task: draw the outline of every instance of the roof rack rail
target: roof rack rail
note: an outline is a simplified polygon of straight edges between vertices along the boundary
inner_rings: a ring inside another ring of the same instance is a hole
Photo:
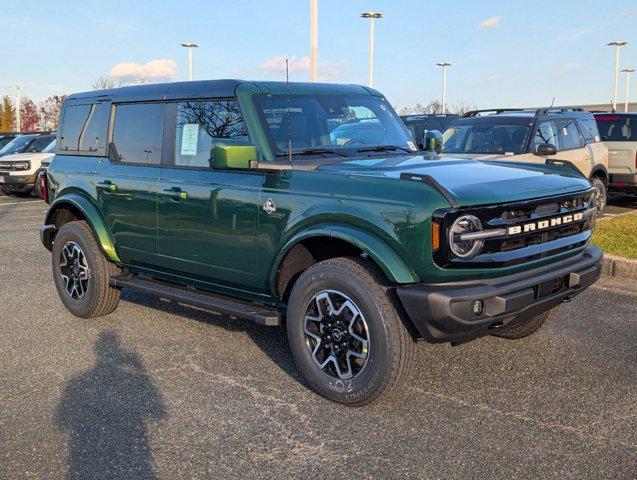
[[[587,111],[580,107],[550,107],[546,108],[536,109],[536,116],[551,113],[557,113],[572,112],[576,111],[581,112]]]
[[[535,116],[545,115],[550,113],[579,112],[585,112],[585,109],[578,107],[548,107],[546,108],[498,108],[474,110],[465,113],[462,117],[464,118],[481,116],[480,114],[491,112],[493,114],[500,114],[510,112],[525,112],[534,113]]]
[[[498,114],[506,112],[517,111],[524,111],[527,109],[521,108],[491,108],[489,109],[482,109],[469,111],[462,115],[462,118],[476,117],[483,113],[492,112],[495,114]]]

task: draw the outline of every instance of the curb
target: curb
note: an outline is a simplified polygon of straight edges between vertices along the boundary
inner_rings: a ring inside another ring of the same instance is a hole
[[[616,277],[631,280],[637,280],[637,259],[633,259],[607,254],[605,252],[602,261],[602,275]]]

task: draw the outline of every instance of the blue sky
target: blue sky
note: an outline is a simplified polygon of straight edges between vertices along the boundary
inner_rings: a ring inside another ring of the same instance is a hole
[[[459,99],[479,107],[538,105],[549,104],[555,95],[557,104],[608,102],[612,94],[613,50],[604,43],[618,39],[632,42],[621,51],[621,66],[637,66],[637,1],[542,0],[425,2],[416,0],[319,0],[319,75],[328,80],[343,83],[366,83],[368,56],[368,24],[358,13],[368,10],[382,11],[386,17],[376,22],[375,87],[382,91],[397,108],[426,102],[440,96],[441,72],[434,64],[442,60],[454,63],[448,74],[448,103],[453,104]],[[292,80],[307,80],[306,58],[309,54],[309,0],[224,0],[163,2],[159,0],[42,1],[4,0],[2,9],[0,94],[10,93],[16,81],[23,85],[23,93],[37,100],[46,96],[88,90],[95,77],[111,72],[148,77],[152,80],[187,79],[187,53],[178,43],[191,41],[202,45],[194,53],[194,75],[196,79],[229,78],[260,79],[284,79],[280,58],[291,58]],[[619,100],[623,101],[624,81],[621,77]],[[637,100],[637,84],[632,87]]]

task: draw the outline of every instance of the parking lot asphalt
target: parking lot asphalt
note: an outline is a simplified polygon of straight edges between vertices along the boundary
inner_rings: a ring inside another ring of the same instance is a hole
[[[355,410],[330,403],[304,387],[281,330],[233,320],[126,291],[116,312],[96,320],[78,320],[64,310],[51,280],[49,254],[39,243],[37,231],[45,212],[44,203],[30,199],[1,197],[0,208],[0,479],[44,478],[341,478],[540,478],[607,479],[635,478],[637,471],[637,287],[605,279],[565,306],[555,322],[525,340],[511,341],[490,337],[459,346],[420,344],[413,375],[396,395],[373,405]]]
[[[605,212],[607,216],[613,216],[624,213],[627,213],[636,209],[637,209],[637,197],[631,196],[608,196],[607,201],[607,206]]]

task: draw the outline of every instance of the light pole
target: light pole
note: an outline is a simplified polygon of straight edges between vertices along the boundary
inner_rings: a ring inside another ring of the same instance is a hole
[[[625,68],[620,71],[626,73],[626,86],[625,101],[624,112],[628,112],[629,99],[630,85],[630,78],[631,74],[636,70],[632,68]]]
[[[189,69],[189,80],[192,81],[192,49],[194,48],[198,48],[199,46],[198,44],[192,43],[181,43],[180,45],[188,49]]]
[[[16,131],[19,132],[21,131],[21,104],[20,91],[21,87],[18,85],[15,86],[16,91],[15,102],[15,115],[16,127]]]
[[[317,72],[318,50],[318,0],[310,0],[310,82],[317,82]]]
[[[441,108],[441,113],[444,114],[446,107],[446,69],[450,66],[454,66],[448,62],[440,62],[435,65],[442,67],[442,85]]]
[[[369,87],[373,87],[373,68],[374,46],[374,19],[383,18],[383,14],[378,12],[363,12],[361,15],[362,18],[370,18],[370,50],[369,73],[369,81],[368,83]]]
[[[618,83],[619,61],[619,51],[620,47],[628,44],[628,41],[616,41],[607,43],[607,46],[615,46],[615,56],[614,79],[613,95],[612,106],[612,110],[615,111],[617,104]]]

